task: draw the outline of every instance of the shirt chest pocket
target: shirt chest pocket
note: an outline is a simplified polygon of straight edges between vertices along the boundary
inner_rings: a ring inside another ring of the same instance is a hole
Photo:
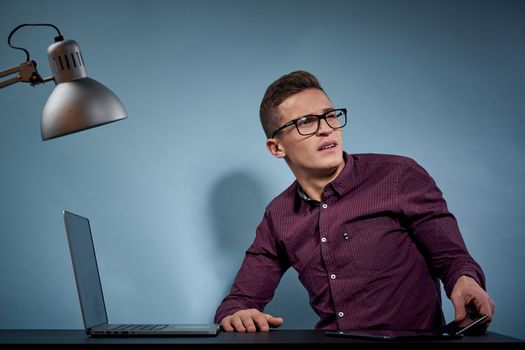
[[[402,263],[402,258],[404,255],[403,242],[407,237],[406,233],[397,225],[389,219],[385,218],[376,218],[364,222],[360,222],[346,225],[346,230],[343,236],[343,245],[345,252],[354,263],[356,269],[362,270],[385,271],[392,269]]]

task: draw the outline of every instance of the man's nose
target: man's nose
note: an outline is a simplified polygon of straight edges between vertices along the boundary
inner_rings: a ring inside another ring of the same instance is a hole
[[[325,118],[321,119],[323,120],[319,120],[319,127],[316,134],[319,135],[327,135],[331,134],[333,130],[328,124]]]

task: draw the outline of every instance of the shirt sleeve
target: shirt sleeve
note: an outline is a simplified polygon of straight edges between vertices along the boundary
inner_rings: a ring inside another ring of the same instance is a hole
[[[457,279],[462,275],[468,275],[475,279],[481,287],[485,289],[485,278],[481,268],[468,252],[455,218],[449,211],[446,203],[441,192],[432,178],[422,167],[410,158],[407,165],[402,168],[399,175],[397,201],[403,219],[414,241],[424,256],[432,272],[436,274],[442,280],[446,293],[449,298]]]
[[[288,268],[289,264],[282,253],[274,234],[271,223],[270,215],[266,209],[263,219],[257,228],[255,240],[246,252],[245,257],[237,274],[229,294],[224,298],[216,311],[215,318],[215,322],[218,323],[225,317],[230,315],[240,310],[253,308],[263,311],[265,306],[273,297],[276,289],[283,275]]]

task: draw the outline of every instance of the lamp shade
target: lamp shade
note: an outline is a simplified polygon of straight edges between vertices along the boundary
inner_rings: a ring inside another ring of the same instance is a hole
[[[57,85],[49,97],[44,107],[41,119],[41,135],[43,140],[47,140],[109,123],[123,119],[127,117],[125,109],[115,94],[105,86],[90,78],[83,78],[61,83]]]
[[[41,135],[43,140],[47,140],[120,120],[127,117],[127,113],[117,96],[105,86],[87,76],[83,59],[78,44],[72,40],[58,41],[48,47],[48,58],[56,85],[44,107],[41,119]]]

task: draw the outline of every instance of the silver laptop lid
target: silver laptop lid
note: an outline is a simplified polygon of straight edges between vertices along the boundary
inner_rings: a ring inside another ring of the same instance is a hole
[[[74,272],[84,325],[86,332],[93,327],[104,324],[108,322],[106,310],[95,252],[92,237],[89,221],[88,219],[79,215],[66,211],[63,212],[65,225]]]

